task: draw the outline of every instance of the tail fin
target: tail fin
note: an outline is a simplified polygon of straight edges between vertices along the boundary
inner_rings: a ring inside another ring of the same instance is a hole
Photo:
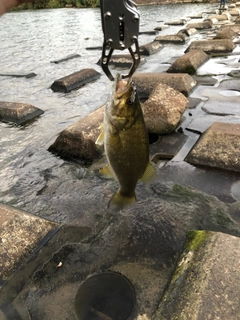
[[[114,211],[120,211],[129,206],[130,206],[136,202],[136,198],[135,193],[133,197],[129,197],[122,195],[118,190],[112,197],[109,202],[108,204],[108,208]]]

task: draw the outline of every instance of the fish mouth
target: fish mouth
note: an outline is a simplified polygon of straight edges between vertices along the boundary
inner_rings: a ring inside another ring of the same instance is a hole
[[[121,79],[121,75],[119,74],[117,74],[116,77],[114,87],[115,85],[115,98],[118,99],[122,97],[129,89],[132,83],[132,79],[130,78],[129,78],[125,80]]]

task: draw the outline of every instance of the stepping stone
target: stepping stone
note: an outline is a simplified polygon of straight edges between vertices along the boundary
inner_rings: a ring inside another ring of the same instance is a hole
[[[44,113],[44,111],[40,109],[29,104],[23,103],[8,102],[0,101],[0,120],[6,122],[12,122],[17,124],[22,125]]]
[[[140,51],[141,56],[142,55],[144,55],[148,56],[157,52],[161,50],[163,47],[161,43],[157,41],[153,41],[149,43],[141,46],[139,47]]]
[[[79,160],[85,163],[90,163],[94,159],[98,157],[101,150],[95,143],[97,139],[101,132],[99,128],[103,122],[104,110],[105,106],[101,107],[92,113],[88,115],[60,133],[60,134],[53,144],[47,150],[65,159],[70,160]]]
[[[212,29],[214,25],[213,24],[211,20],[209,20],[205,21],[196,23],[191,23],[187,24],[187,26],[185,27],[190,28],[194,28],[198,30],[198,29],[202,30],[200,29]]]
[[[234,39],[236,37],[236,33],[230,28],[226,28],[219,30],[216,35],[213,39],[215,40],[216,39]]]
[[[213,53],[227,53],[232,52],[235,47],[235,45],[232,40],[228,39],[220,39],[218,40],[199,40],[193,41],[190,45],[185,51],[185,53],[191,50],[201,49],[205,52],[210,54]]]
[[[162,35],[156,37],[155,40],[156,41],[158,41],[162,43],[167,43],[180,44],[184,44],[185,42],[185,41],[184,37],[178,34],[179,35],[164,35],[160,36]]]
[[[201,230],[193,230],[188,233],[183,254],[181,255],[174,274],[158,308],[153,320],[166,319],[194,319],[198,320],[203,319],[238,319],[240,312],[240,273],[239,269],[240,253],[239,247],[240,243],[240,238],[225,233]],[[223,229],[225,224],[231,223],[231,219],[221,217],[221,212],[219,212],[219,221],[222,218]]]
[[[120,68],[130,68],[133,63],[133,60],[131,55],[129,54],[123,54],[119,55],[112,55],[110,61],[109,60],[109,65],[113,65]],[[142,64],[146,62],[146,58],[141,56],[140,57],[140,64]],[[99,65],[101,65],[101,57],[97,63]]]
[[[0,237],[1,241],[0,252],[0,288],[8,280],[15,270],[24,264],[32,253],[43,245],[43,243],[50,239],[53,235],[60,227],[58,224],[41,218],[27,213],[23,211],[14,208],[0,203]]]
[[[147,31],[143,31],[139,32],[139,35],[145,35],[143,34],[148,35],[154,35],[158,34],[158,30],[154,29],[156,30]]]
[[[200,50],[192,50],[176,60],[170,67],[167,71],[169,73],[178,73],[176,72],[183,73],[194,74],[201,65],[206,62],[209,58],[209,57],[203,50],[199,49]]]
[[[36,74],[32,72],[33,73],[0,73],[0,76],[16,77],[18,78],[23,77],[28,78],[35,77],[36,75]]]
[[[76,58],[81,56],[78,54],[72,54],[70,55],[69,55],[65,57],[55,60],[51,61],[51,63],[53,63],[57,64],[71,59]]]
[[[62,92],[67,93],[73,90],[79,89],[81,87],[90,82],[92,82],[100,78],[101,74],[93,69],[89,68],[91,69],[83,69],[80,71],[76,72],[64,77],[54,81],[55,82],[51,85],[51,89],[55,92]]]
[[[170,74],[166,73],[135,73],[133,76],[134,82],[136,85],[140,99],[148,99],[149,96],[154,87],[160,82],[161,82],[176,90],[177,90],[186,96],[188,96],[196,85],[196,82],[190,75],[183,73]]]
[[[186,29],[182,29],[178,32],[184,33],[189,37],[190,36],[197,33],[197,29],[193,28],[184,28]]]
[[[182,19],[180,20],[174,21],[170,21],[164,23],[167,25],[182,25],[186,24],[186,20]]]
[[[102,46],[97,46],[95,47],[86,47],[86,50],[102,50]]]
[[[202,136],[193,148],[187,157],[186,161],[192,164],[199,165],[221,169],[240,172],[240,165],[239,161],[240,157],[240,124],[236,124],[219,122],[214,122],[211,126]]]

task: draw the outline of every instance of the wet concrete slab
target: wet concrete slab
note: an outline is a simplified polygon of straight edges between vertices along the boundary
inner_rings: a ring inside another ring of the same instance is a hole
[[[4,73],[2,72],[1,71],[0,76],[6,77],[10,77],[23,78],[21,77],[27,78],[31,78],[36,76],[36,74],[32,72],[26,73],[28,72],[8,72]]]
[[[190,164],[200,165],[222,169],[227,170],[240,172],[240,166],[239,162],[240,152],[240,124],[235,124],[220,122],[214,122],[211,126],[203,135],[198,141],[189,154],[186,159]]]
[[[169,312],[172,319],[206,319],[210,317],[216,319],[237,319],[240,312],[240,304],[238,291],[240,284],[240,272],[238,267],[240,256],[239,246],[240,242],[239,238],[221,233],[217,233],[204,231],[193,231],[188,234],[187,241],[185,245],[185,249],[179,260],[178,265],[174,274],[172,280],[156,314],[155,320],[161,319],[163,320],[168,319]]]
[[[209,59],[209,57],[203,50],[199,49],[200,50],[192,50],[176,60],[170,67],[167,71],[169,73],[180,72],[184,73],[185,72],[189,74],[194,74],[199,67]]]
[[[54,222],[40,218],[25,212],[3,204],[0,204],[0,240],[1,244],[0,249],[0,287],[4,284],[17,269],[26,262],[30,254],[37,250],[41,244],[49,240],[60,226]]]
[[[81,87],[88,83],[96,80],[100,78],[101,74],[95,70],[91,68],[87,68],[89,69],[83,69],[77,72],[75,72],[62,78],[55,80],[51,86],[51,89],[55,92],[62,92],[67,93],[73,90],[79,89]]]
[[[80,57],[80,55],[78,54],[73,54],[60,58],[56,59],[51,61],[51,63],[55,63],[56,64],[70,60],[76,58]]]
[[[44,111],[32,105],[26,103],[22,103],[10,102],[0,101],[0,120],[6,122],[12,122],[21,125],[25,124],[30,121],[38,117],[44,113]]]

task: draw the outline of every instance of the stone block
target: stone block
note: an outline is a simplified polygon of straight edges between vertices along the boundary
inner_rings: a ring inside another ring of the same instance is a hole
[[[140,99],[148,99],[149,96],[154,87],[160,82],[161,82],[180,92],[186,96],[188,96],[196,85],[196,81],[189,75],[184,73],[169,74],[165,73],[135,73],[133,77],[135,83],[137,88]]]
[[[69,55],[65,57],[59,59],[53,60],[52,59],[51,63],[59,64],[58,63],[64,62],[71,59],[76,58],[81,56],[78,54],[72,54],[70,55]]]
[[[150,133],[159,135],[164,134],[171,133],[176,127],[181,119],[184,112],[188,106],[188,99],[182,94],[179,91],[175,90],[167,85],[162,83],[158,83],[154,88],[151,93],[147,101],[142,104],[142,109],[144,116],[145,123],[147,128]]]
[[[176,60],[170,67],[167,71],[169,73],[176,73],[178,72],[183,73],[194,74],[201,65],[209,59],[208,55],[202,50],[200,49],[198,50],[192,50]]]
[[[235,45],[231,39],[220,39],[216,40],[199,40],[193,41],[190,45],[185,51],[185,53],[191,50],[201,49],[205,52],[210,54],[213,53],[227,53],[232,52],[235,47]]]
[[[175,25],[173,26],[178,25],[182,25],[186,24],[186,20],[184,19],[179,19],[181,20],[171,21],[165,22],[166,25]]]
[[[47,150],[65,159],[81,161],[84,163],[88,163],[93,161],[93,159],[97,158],[100,152],[99,147],[97,147],[95,143],[100,133],[99,127],[103,122],[103,118],[104,110],[105,106],[102,107],[80,120],[63,131],[60,134],[52,145]]]
[[[23,103],[8,102],[0,101],[0,120],[6,122],[11,122],[22,125],[44,113],[44,111],[40,109],[29,104]]]
[[[140,50],[140,54],[143,55],[148,56],[157,52],[161,50],[163,47],[161,43],[157,41],[153,41],[151,42],[146,44],[139,47]]]
[[[194,28],[198,30],[201,29],[199,30],[204,29],[212,29],[214,25],[213,24],[211,20],[208,20],[206,21],[194,23],[188,23],[186,27],[189,28]]]
[[[129,54],[120,54],[118,55],[112,55],[109,62],[109,65],[113,65],[120,68],[130,68],[133,63],[133,59],[131,55]],[[142,64],[146,62],[146,61],[145,57],[140,56],[140,64]],[[101,59],[98,59],[100,60],[96,63],[99,65],[101,65]]]
[[[14,73],[0,73],[0,76],[6,76],[19,78],[23,77],[27,78],[31,78],[36,76],[36,74],[32,72],[30,73],[21,72],[23,73],[18,72],[16,73],[12,72]]]
[[[236,33],[230,28],[227,28],[227,27],[223,29],[218,31],[216,35],[213,39],[215,40],[216,39],[234,39],[236,37]]]
[[[193,319],[197,320],[204,319],[238,319],[240,312],[240,271],[239,267],[240,255],[240,238],[219,232],[199,230],[200,231],[190,231],[188,234],[185,249],[177,265],[176,270],[160,304],[159,308],[152,320],[182,319]]]
[[[215,122],[211,126],[202,136],[195,146],[193,148],[185,160],[188,162],[195,165],[199,165],[227,170],[240,172],[240,165],[239,161],[240,157],[240,125],[238,124],[229,123]]]
[[[184,33],[189,37],[190,36],[197,33],[197,32],[196,28],[184,28],[186,29],[182,29],[178,32]]]
[[[185,41],[184,37],[179,34],[175,35],[161,35],[156,37],[155,40],[156,41],[158,41],[162,43],[167,43],[180,44],[184,44],[185,42]]]
[[[79,71],[54,81],[55,82],[51,85],[51,89],[56,92],[63,92],[67,93],[73,90],[78,89],[88,83],[96,80],[100,78],[101,74],[95,70],[90,68],[91,69],[83,69]]]
[[[31,253],[39,248],[40,242],[43,246],[44,241],[46,241],[61,227],[56,223],[49,221],[14,208],[0,203],[0,240],[1,244],[0,249],[0,287],[6,282],[16,269],[23,265],[29,257]]]
[[[143,31],[139,32],[139,35],[156,35],[158,32],[158,30],[156,29],[148,31]]]
[[[223,29],[229,28],[235,32],[238,33],[240,32],[240,24],[230,24],[228,25],[223,27],[219,30],[225,30]]]

